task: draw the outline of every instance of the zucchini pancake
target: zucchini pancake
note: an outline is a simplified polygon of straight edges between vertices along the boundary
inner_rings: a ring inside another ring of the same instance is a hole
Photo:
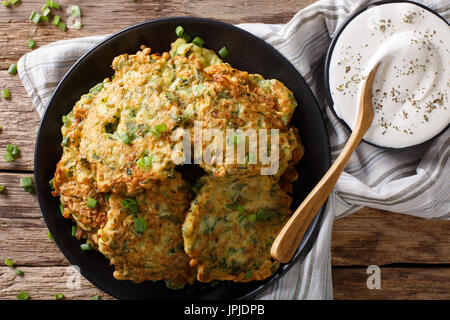
[[[93,87],[77,101],[71,112],[63,117],[62,136],[63,155],[57,165],[53,180],[53,195],[60,198],[62,215],[76,222],[72,234],[86,242],[81,249],[97,249],[114,265],[114,278],[136,282],[164,280],[169,288],[178,289],[197,280],[203,282],[226,280],[241,282],[265,279],[273,274],[280,265],[270,257],[270,246],[290,215],[292,181],[297,179],[296,165],[303,155],[303,148],[296,128],[289,125],[297,103],[291,91],[277,80],[235,69],[198,41],[188,42],[180,36],[171,46],[171,51],[158,54],[143,46],[135,55],[123,54],[112,60],[114,75]],[[209,128],[227,133],[226,138],[204,135],[203,140],[198,139],[198,128],[202,134]],[[239,136],[244,130],[256,132],[256,149],[250,149],[250,136]],[[232,148],[231,161],[220,161],[220,148]],[[210,153],[215,161],[194,162],[200,149],[200,154]],[[255,160],[263,156],[276,156],[271,164]],[[265,141],[261,140],[261,128],[270,133]],[[261,172],[272,165],[276,169],[268,175]],[[243,154],[235,151],[243,141]],[[192,159],[197,169],[192,170]]]

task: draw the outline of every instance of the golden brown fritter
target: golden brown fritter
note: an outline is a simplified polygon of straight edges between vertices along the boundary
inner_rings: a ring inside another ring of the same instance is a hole
[[[105,195],[97,193],[95,186],[93,173],[88,162],[78,155],[78,151],[81,129],[84,122],[85,107],[91,98],[87,96],[83,96],[77,104],[73,111],[63,118],[65,124],[62,128],[63,140],[63,155],[57,166],[54,177],[53,183],[55,190],[54,194],[59,196],[63,210],[63,214],[65,218],[72,218],[77,224],[77,238],[88,237],[95,246],[97,241],[96,234],[98,229],[102,227],[106,222],[108,206]],[[91,208],[87,204],[89,197],[97,201],[95,208]]]
[[[99,238],[99,251],[105,255],[115,267],[114,278],[121,280],[131,280],[138,283],[144,281],[169,279],[172,286],[181,287],[185,284],[193,281],[193,273],[189,265],[189,259],[184,250],[181,229],[190,200],[190,186],[181,179],[181,174],[177,173],[174,177],[161,182],[155,183],[151,189],[139,194],[134,198],[130,198],[123,195],[112,194],[109,200],[111,208],[108,212],[108,220],[105,226],[98,232]]]
[[[66,218],[72,218],[78,226],[77,238],[86,237],[115,267],[114,278],[136,282],[164,280],[170,288],[180,288],[193,281],[230,280],[240,282],[265,279],[275,272],[279,264],[271,259],[269,249],[275,237],[289,216],[291,182],[298,177],[294,167],[304,153],[297,130],[289,124],[297,103],[291,91],[278,81],[265,79],[260,75],[238,70],[225,63],[212,51],[179,39],[171,45],[171,51],[156,55],[145,47],[133,55],[124,54],[115,58],[112,64],[114,76],[95,86],[77,102],[73,109],[63,120],[63,155],[57,166],[54,178],[54,195],[60,197]],[[191,189],[174,167],[184,164],[182,132],[188,133],[194,158],[197,145],[204,155],[199,164],[208,174],[199,181],[203,186],[192,203]],[[195,129],[218,129],[222,138],[211,142],[206,136],[200,143]],[[257,145],[252,150],[249,138],[242,137],[240,130],[255,130]],[[260,129],[267,129],[268,141],[259,141]],[[270,136],[273,129],[279,132],[279,146],[274,147],[274,136]],[[272,165],[276,169],[265,175],[261,170]],[[206,154],[217,160],[221,155],[222,161],[206,162]],[[235,151],[228,160],[226,151],[230,148]],[[215,147],[223,147],[224,154],[219,154]],[[238,149],[243,150],[242,158],[238,159]]]
[[[243,282],[266,279],[277,270],[279,263],[270,257],[270,248],[276,236],[290,215],[291,198],[281,189],[273,178],[266,176],[243,178],[230,182],[208,176],[199,180],[202,185],[196,197],[192,203],[183,226],[183,234],[185,251],[191,258],[191,265],[197,267],[197,280],[204,282],[215,280],[230,280],[238,282]]]

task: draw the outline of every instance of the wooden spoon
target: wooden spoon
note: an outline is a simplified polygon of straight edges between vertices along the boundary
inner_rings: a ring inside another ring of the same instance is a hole
[[[339,156],[324,176],[296,210],[276,238],[271,248],[271,256],[282,263],[286,263],[290,261],[299,245],[300,242],[313,219],[328,197],[354,151],[371,125],[374,117],[372,101],[372,88],[375,76],[379,66],[379,63],[369,74],[364,83],[358,112],[355,126],[349,139]]]

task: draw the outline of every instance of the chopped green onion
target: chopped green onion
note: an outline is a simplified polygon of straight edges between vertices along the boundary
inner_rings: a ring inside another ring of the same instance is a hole
[[[184,32],[182,36],[182,37],[186,42],[190,42],[191,38],[191,37],[188,33]]]
[[[41,9],[41,11],[43,15],[43,16],[48,17],[50,15],[51,11],[51,9],[47,6],[49,5],[45,4],[44,5]]]
[[[89,197],[86,204],[87,204],[88,207],[92,209],[95,209],[97,205],[97,200],[93,198]]]
[[[63,31],[66,31],[66,26],[63,22],[59,22],[57,25],[58,28]]]
[[[55,296],[54,294],[55,300],[60,300],[64,299],[64,295],[60,293],[59,294],[55,294]]]
[[[204,47],[203,46],[205,43],[205,41],[201,38],[197,36],[193,39],[192,43],[193,43],[200,47]]]
[[[18,269],[16,269],[16,274],[19,276],[23,276],[24,274],[24,272],[22,270]]]
[[[155,125],[154,128],[157,131],[161,133],[166,131],[167,129],[167,128],[166,124],[157,124],[159,125]]]
[[[48,16],[41,16],[41,21],[44,22],[48,22],[49,18],[48,20]]]
[[[71,235],[75,237],[76,235],[77,230],[77,226],[75,224],[73,227],[72,225],[72,230]]]
[[[187,42],[189,42],[191,40],[191,36],[187,33],[185,31],[183,27],[182,26],[178,26],[175,30],[176,35],[181,38],[182,38]]]
[[[41,9],[43,16],[43,17],[47,17],[49,16],[51,12],[50,8],[46,7],[48,8],[46,8],[42,10]]]
[[[246,273],[246,279],[249,279],[251,276],[251,272],[249,269]]]
[[[9,259],[5,259],[5,265],[9,267],[13,267],[14,266],[14,262],[13,261]]]
[[[256,213],[256,216],[257,220],[262,221],[266,221],[270,219],[271,215],[271,211],[264,209],[260,208]]]
[[[33,182],[31,178],[32,177],[21,177],[20,182],[20,187],[24,187],[22,188],[33,186]]]
[[[50,189],[53,190],[54,190],[54,179],[52,178],[49,182]]]
[[[99,83],[93,87],[89,90],[89,93],[94,94],[96,94],[101,91],[103,87],[103,83],[101,83],[103,82]]]
[[[29,48],[32,49],[36,46],[36,42],[31,38],[29,39],[28,39],[26,43]]]
[[[244,207],[240,204],[237,204],[236,207],[237,210],[241,213],[245,212],[244,211]]]
[[[8,73],[11,75],[15,75],[17,72],[17,65],[15,64],[11,64],[8,70]]]
[[[22,291],[17,295],[17,299],[20,300],[27,300],[29,299],[29,295],[26,292]]]
[[[10,154],[12,153],[6,152],[4,155],[4,157],[6,162],[10,162],[14,161],[14,157]]]
[[[5,192],[3,191],[7,188],[3,185],[0,185],[0,193],[3,192]]]
[[[19,150],[17,146],[11,144],[7,144],[6,151],[9,153],[11,153],[11,155],[16,156],[19,154]]]
[[[67,136],[65,137],[64,137],[61,144],[63,147],[67,147],[69,142],[69,137]]]
[[[74,17],[80,17],[81,15],[81,11],[79,6],[77,5],[72,5],[71,10],[73,18]]]
[[[100,299],[99,295],[95,295],[91,297],[91,300],[99,300]]]
[[[152,166],[152,162],[153,158],[152,156],[146,156],[139,159],[138,158],[137,164],[141,170],[149,168]]]
[[[2,5],[6,6],[10,6],[12,4],[8,1],[2,1]]]
[[[59,22],[60,24],[61,18],[59,15],[55,15],[53,19],[53,20],[52,24],[56,26],[58,26]]]
[[[140,217],[136,217],[135,219],[134,217],[134,224],[136,232],[141,233],[143,233],[146,229],[147,228],[146,221],[144,218]]]
[[[252,213],[251,215],[250,213],[247,217],[247,220],[252,223],[256,221],[257,219],[256,213]]]
[[[8,89],[2,89],[2,98],[7,99],[11,98],[10,97],[10,94]]]
[[[184,32],[184,28],[181,26],[177,26],[175,30],[175,32],[178,37],[182,37],[182,36]]]
[[[47,0],[46,3],[46,4],[49,8],[53,8],[58,10],[60,9],[60,5],[55,1],[51,0]]]
[[[240,215],[238,219],[238,223],[240,224],[245,218],[245,215]]]
[[[221,48],[218,52],[218,53],[221,58],[226,58],[229,54],[230,52],[225,46]]]
[[[125,132],[121,134],[119,134],[119,138],[121,139],[124,144],[129,144],[131,143],[131,139],[127,133]]]
[[[83,25],[80,21],[76,21],[73,26],[75,29],[81,29],[81,28]]]
[[[127,198],[128,199],[123,199],[121,203],[123,208],[124,208],[130,211],[131,213],[136,214],[140,211],[139,210],[137,202],[135,199]]]
[[[60,212],[63,216],[64,214],[64,206],[61,202],[59,205]]]
[[[83,243],[85,244],[81,244],[80,247],[82,251],[84,251],[91,250],[92,248],[91,244],[89,243]]]
[[[152,133],[155,137],[159,138],[161,137],[161,133],[165,132],[167,130],[167,126],[164,124],[160,124],[153,126],[153,127],[151,131]]]
[[[30,16],[29,19],[31,21],[36,24],[37,24],[41,21],[41,17],[43,17],[35,11],[33,11]]]
[[[20,0],[10,0],[8,1],[12,4],[17,4]]]
[[[48,238],[52,240],[54,240],[53,236],[51,234],[49,230],[48,233]]]

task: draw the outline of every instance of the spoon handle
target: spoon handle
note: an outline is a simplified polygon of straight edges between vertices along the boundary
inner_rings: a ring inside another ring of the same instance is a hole
[[[340,175],[344,169],[349,159],[363,137],[358,131],[354,131],[337,159],[324,176],[296,210],[289,220],[280,232],[271,247],[271,256],[275,259],[283,263],[290,261],[306,231],[316,214],[326,200],[333,189]]]
[[[374,78],[380,64],[378,64],[369,74],[364,83],[358,111],[354,129],[345,146],[340,154],[334,163],[323,177],[301,204],[295,211],[278,235],[272,245],[270,253],[273,258],[283,263],[289,262],[293,256],[299,244],[305,233],[315,216],[326,200],[333,189],[338,179],[356,148],[369,128],[373,120],[372,89]]]

